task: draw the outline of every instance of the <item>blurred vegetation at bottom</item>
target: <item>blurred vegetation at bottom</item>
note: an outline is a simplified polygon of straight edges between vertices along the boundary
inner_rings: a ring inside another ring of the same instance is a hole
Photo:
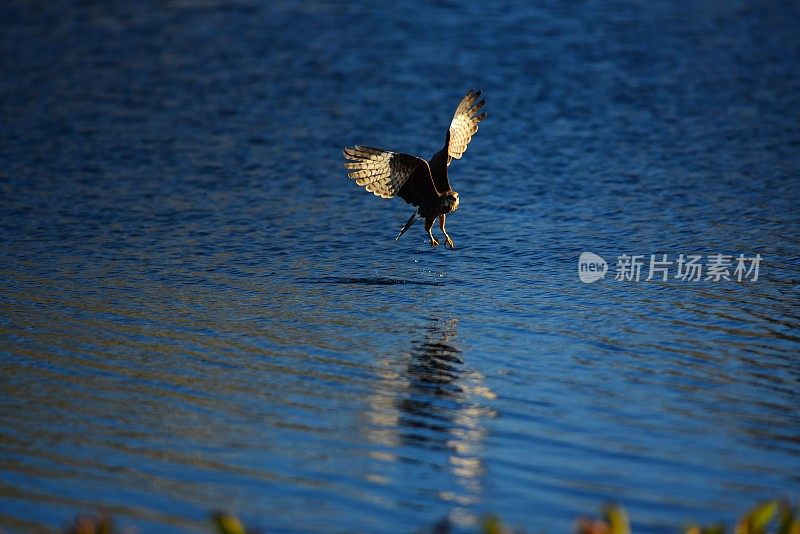
[[[707,526],[691,525],[682,529],[683,534],[724,534],[729,531],[735,534],[800,534],[800,504],[794,507],[787,501],[770,501],[754,507],[739,520],[732,531],[727,530],[726,525],[718,524]],[[612,505],[605,508],[601,517],[581,517],[575,523],[574,530],[576,534],[630,534],[631,530],[627,513],[622,506]],[[124,534],[129,531],[117,531],[109,517],[81,517],[62,532],[66,534]],[[217,534],[265,534],[266,530],[246,528],[235,515],[224,512],[215,512],[211,517],[210,529],[214,527]],[[496,516],[488,516],[482,519],[476,530],[478,534],[515,534],[525,530],[505,526]],[[454,528],[446,518],[432,527],[420,532],[435,534],[449,534]]]

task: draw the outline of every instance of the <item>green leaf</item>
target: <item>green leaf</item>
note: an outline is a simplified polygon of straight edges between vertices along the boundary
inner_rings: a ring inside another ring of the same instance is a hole
[[[630,526],[627,513],[624,508],[618,505],[613,505],[605,508],[605,516],[610,528],[610,534],[630,534]]]
[[[481,525],[483,534],[503,534],[504,530],[501,521],[495,516],[491,515],[484,518]]]
[[[736,534],[764,534],[767,526],[777,511],[779,505],[778,501],[770,501],[757,506],[741,519],[736,528]]]
[[[796,517],[793,511],[791,503],[787,501],[785,501],[780,504],[780,518],[777,530],[777,534],[800,534],[800,514]]]
[[[246,534],[244,527],[237,517],[234,515],[223,512],[216,512],[212,516],[217,528],[219,534]]]

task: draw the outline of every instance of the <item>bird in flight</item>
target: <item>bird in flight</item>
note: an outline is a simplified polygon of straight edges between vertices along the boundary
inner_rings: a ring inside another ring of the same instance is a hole
[[[428,162],[417,156],[363,146],[348,147],[344,149],[345,164],[349,177],[368,191],[383,198],[399,197],[417,208],[395,239],[399,239],[413,224],[418,219],[424,217],[426,230],[433,248],[440,244],[431,231],[437,218],[448,248],[453,249],[455,244],[445,230],[446,215],[456,210],[459,205],[459,194],[451,188],[448,178],[448,167],[453,159],[461,159],[473,135],[478,131],[478,123],[486,117],[486,113],[478,113],[485,104],[485,99],[480,99],[481,91],[470,90],[463,98],[457,108],[446,134],[444,146]]]

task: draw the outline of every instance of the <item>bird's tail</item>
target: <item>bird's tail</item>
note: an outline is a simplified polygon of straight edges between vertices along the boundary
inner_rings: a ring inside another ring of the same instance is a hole
[[[418,211],[415,211],[408,220],[395,239],[396,242],[414,223],[421,216]]]

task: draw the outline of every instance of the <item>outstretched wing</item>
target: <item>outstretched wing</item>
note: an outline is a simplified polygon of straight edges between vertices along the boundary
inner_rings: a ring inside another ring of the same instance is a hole
[[[465,151],[472,137],[478,130],[478,123],[488,115],[485,113],[477,114],[485,104],[485,100],[478,101],[482,91],[475,91],[471,89],[464,97],[457,108],[450,125],[446,148],[448,155],[447,165],[449,166],[453,158],[460,159]]]
[[[402,197],[407,203],[417,206],[439,196],[435,189],[427,161],[415,156],[369,147],[357,146],[344,148],[344,156],[348,161],[344,164],[350,178],[370,192],[383,198]]]

